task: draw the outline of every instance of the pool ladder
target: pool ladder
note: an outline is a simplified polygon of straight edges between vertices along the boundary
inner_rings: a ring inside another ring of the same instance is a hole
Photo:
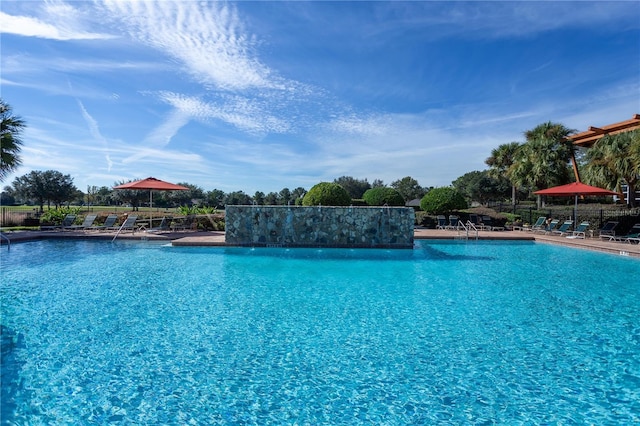
[[[475,233],[475,239],[478,240],[478,230],[475,225],[471,221],[467,221],[466,224],[460,220],[456,228],[458,232],[456,239],[464,239],[469,240],[469,233]]]

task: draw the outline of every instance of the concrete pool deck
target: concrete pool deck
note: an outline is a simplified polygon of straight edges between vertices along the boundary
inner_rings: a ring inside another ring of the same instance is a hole
[[[602,240],[598,238],[572,239],[556,235],[545,235],[522,231],[478,231],[478,240],[526,240],[590,250],[631,257],[640,258],[640,244],[631,244],[624,242],[611,242]],[[226,246],[224,231],[197,231],[149,233],[142,231],[132,232],[118,234],[117,240],[143,240],[166,241],[175,246]],[[112,240],[116,232],[49,231],[16,231],[14,232],[3,232],[2,245],[7,243],[6,238],[13,242],[29,241],[43,239],[91,239]],[[414,239],[465,239],[466,235],[459,231],[416,228],[414,232]],[[475,234],[469,234],[469,240],[475,239]]]

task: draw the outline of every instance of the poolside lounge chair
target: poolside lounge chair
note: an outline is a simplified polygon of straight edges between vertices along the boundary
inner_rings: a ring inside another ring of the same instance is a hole
[[[446,216],[442,215],[438,215],[437,218],[437,222],[436,229],[446,229],[447,223],[447,221]]]
[[[83,223],[80,225],[73,225],[66,227],[63,228],[63,230],[84,230],[92,226],[97,216],[96,214],[90,214],[85,217]]]
[[[586,236],[586,231],[589,226],[589,222],[581,222],[571,234],[567,236],[567,238],[574,239],[584,239]]]
[[[543,233],[546,234],[552,232],[557,226],[559,222],[559,220],[555,219],[553,219],[545,226],[541,228],[534,231],[535,232]]]
[[[449,223],[445,228],[445,229],[454,230],[458,228],[459,222],[459,216],[455,215],[450,215],[449,218]]]
[[[153,227],[145,230],[145,232],[150,232],[152,233],[157,232],[161,232],[170,231],[170,225],[172,221],[172,217],[163,217],[161,222],[157,227]]]
[[[133,216],[128,216],[122,225],[118,227],[118,233],[125,231],[131,231],[135,234],[136,227],[136,223],[138,216],[136,215],[131,215]]]
[[[629,231],[627,235],[621,236],[610,236],[609,241],[614,241],[632,243],[640,243],[640,223],[636,223]]]
[[[543,228],[547,219],[545,216],[540,216],[536,221],[530,228],[525,228],[526,231],[534,231],[539,230]]]
[[[68,228],[72,226],[77,216],[78,215],[72,214],[67,214],[60,225],[42,226],[39,228],[42,230],[55,230]]]
[[[495,231],[496,230],[504,230],[504,227],[500,226],[495,226],[493,220],[490,216],[484,215],[482,217],[480,228],[483,230]]]
[[[85,231],[102,231],[118,229],[114,227],[118,218],[118,215],[114,214],[109,214],[102,225],[93,225],[87,228],[85,228]]]
[[[182,219],[178,221],[172,222],[170,226],[172,230],[176,231],[179,230],[188,230],[197,229],[196,215],[187,215]]]
[[[602,227],[599,231],[599,235],[601,239],[611,240],[610,239],[611,236],[615,236],[615,229],[619,222],[615,221],[607,221]]]
[[[573,225],[573,221],[571,220],[567,220],[562,223],[562,225],[556,229],[551,230],[550,232],[554,234],[558,234],[562,236],[569,233],[569,228]]]

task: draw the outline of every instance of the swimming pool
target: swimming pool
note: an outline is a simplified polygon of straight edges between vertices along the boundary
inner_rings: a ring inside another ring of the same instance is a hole
[[[424,424],[561,423],[628,424],[640,421],[640,264],[639,260],[528,242],[494,242],[418,241],[414,250],[270,249],[170,247],[150,242],[43,241],[17,244],[2,252],[2,422],[24,424]]]

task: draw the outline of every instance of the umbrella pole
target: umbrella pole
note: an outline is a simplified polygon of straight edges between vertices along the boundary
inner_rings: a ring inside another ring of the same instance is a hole
[[[150,190],[150,210],[149,225],[149,229],[153,228],[153,222],[152,224],[153,217],[152,200],[152,191],[154,190]]]
[[[575,195],[574,212],[574,230],[577,223],[577,218],[578,200],[578,195]]]

